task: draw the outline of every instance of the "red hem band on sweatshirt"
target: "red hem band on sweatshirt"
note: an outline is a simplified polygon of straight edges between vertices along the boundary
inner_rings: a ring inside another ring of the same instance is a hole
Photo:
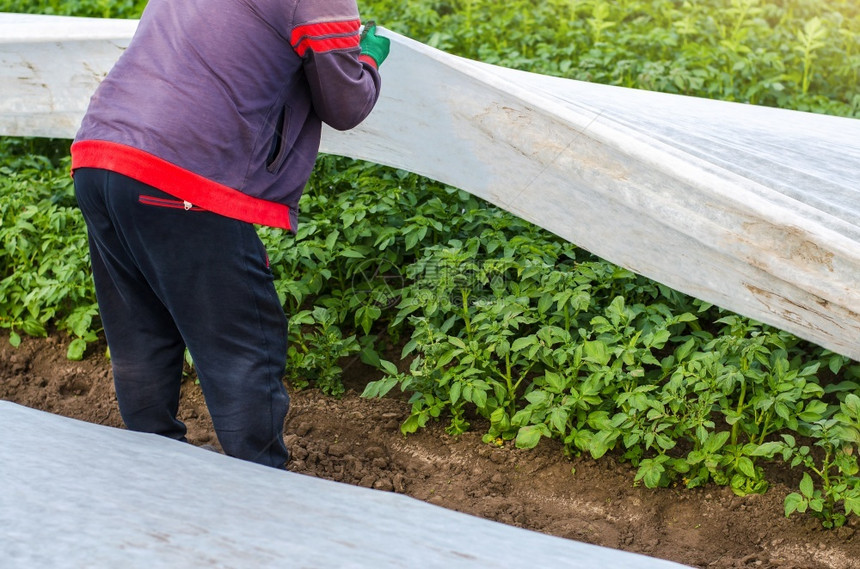
[[[72,170],[84,167],[106,169],[129,177],[214,213],[245,222],[291,230],[289,206],[247,195],[237,190],[215,182],[141,150],[121,144],[102,140],[85,140],[73,144],[71,148]]]

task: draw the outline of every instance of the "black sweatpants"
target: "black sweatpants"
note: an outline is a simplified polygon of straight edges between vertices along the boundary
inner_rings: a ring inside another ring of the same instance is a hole
[[[265,250],[252,225],[202,210],[136,180],[107,170],[83,168],[74,172],[76,195],[87,225],[96,293],[109,348],[118,401],[123,420],[128,428],[185,441],[186,427],[177,417],[184,352],[186,345],[193,360],[220,444],[228,455],[282,469],[289,458],[282,436],[289,400],[282,381],[286,360],[287,321],[275,290]]]

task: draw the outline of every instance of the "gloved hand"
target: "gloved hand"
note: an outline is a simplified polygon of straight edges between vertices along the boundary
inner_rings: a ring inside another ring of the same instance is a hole
[[[361,55],[365,55],[371,58],[376,62],[377,68],[381,65],[388,55],[390,50],[390,39],[376,35],[376,23],[370,20],[365,26],[360,41]]]

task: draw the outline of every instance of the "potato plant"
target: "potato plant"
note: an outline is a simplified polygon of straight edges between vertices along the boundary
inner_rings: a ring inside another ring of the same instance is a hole
[[[4,245],[0,257],[0,298],[0,327],[8,330],[11,344],[19,345],[22,333],[34,336],[45,336],[52,327],[67,331],[73,338],[68,350],[69,359],[81,359],[87,344],[96,340],[99,329],[94,291],[92,290],[84,222],[77,209],[70,179],[67,174],[60,176],[49,158],[30,153],[30,147],[15,140],[5,140],[0,146],[5,151],[3,164],[0,168],[0,237]],[[68,165],[68,160],[62,159],[59,164]]]

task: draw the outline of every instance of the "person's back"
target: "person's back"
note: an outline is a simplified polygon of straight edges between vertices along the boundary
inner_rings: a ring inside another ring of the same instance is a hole
[[[150,0],[133,41],[95,94],[73,147],[74,166],[105,166],[91,161],[79,143],[97,139],[130,147],[241,193],[291,208],[290,228],[294,230],[296,205],[318,154],[321,119],[337,129],[353,128],[368,115],[378,98],[380,80],[375,66],[359,61],[358,14],[354,1],[282,0]],[[207,209],[248,221],[285,227],[254,212],[267,204],[254,204],[236,195],[231,211],[219,207],[226,191],[211,188],[190,195],[187,188],[169,186],[170,167],[155,161],[162,190]],[[138,166],[139,151],[129,158]],[[125,149],[113,146],[109,151],[122,153]],[[126,172],[139,180],[143,173]]]
[[[94,278],[102,321],[110,350],[118,403],[127,428],[185,440],[185,426],[177,417],[185,347],[190,351],[221,444],[227,454],[282,469],[289,457],[281,435],[289,401],[282,381],[286,359],[286,319],[274,286],[266,252],[252,223],[296,230],[298,202],[318,153],[322,121],[342,130],[354,127],[370,113],[380,93],[378,67],[388,54],[389,43],[372,28],[359,38],[360,24],[355,0],[150,0],[131,44],[96,91],[71,150],[77,200],[87,223]]]

